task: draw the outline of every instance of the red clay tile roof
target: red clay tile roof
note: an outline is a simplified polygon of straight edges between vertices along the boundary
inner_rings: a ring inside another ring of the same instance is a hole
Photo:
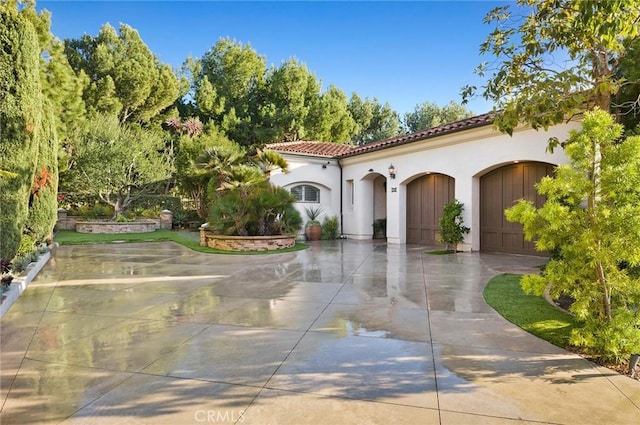
[[[275,143],[266,145],[266,148],[274,151],[296,153],[319,156],[332,157],[337,157],[357,147],[355,146],[336,143],[312,141],[296,141],[290,142]]]
[[[418,132],[386,139],[357,147],[341,155],[341,158],[354,156],[360,154],[389,148],[442,135],[484,126],[492,124],[495,113],[488,113],[464,119],[456,122],[445,124],[427,129]]]
[[[312,141],[298,141],[268,144],[265,148],[281,152],[286,152],[336,158],[342,158],[355,156],[361,154],[389,148],[421,140],[492,124],[495,113],[487,113],[458,121],[427,129],[414,133],[393,137],[361,146],[357,146],[335,143]]]

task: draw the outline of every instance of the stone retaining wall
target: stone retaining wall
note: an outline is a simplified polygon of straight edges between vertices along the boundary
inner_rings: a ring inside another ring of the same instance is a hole
[[[125,222],[76,222],[75,230],[79,233],[104,233],[111,234],[134,233],[148,233],[153,232],[159,228],[157,222],[153,220],[147,220],[149,221]]]
[[[296,235],[260,236],[231,236],[217,235],[201,227],[200,232],[200,245],[222,250],[233,251],[267,251],[284,249],[295,246],[296,240]]]
[[[172,212],[168,210],[162,211],[159,218],[143,219],[136,222],[124,222],[120,223],[111,221],[107,219],[91,221],[83,217],[75,216],[68,216],[68,212],[63,209],[58,209],[58,219],[55,228],[57,230],[74,230],[80,233],[143,233],[152,232],[158,229],[172,229]]]

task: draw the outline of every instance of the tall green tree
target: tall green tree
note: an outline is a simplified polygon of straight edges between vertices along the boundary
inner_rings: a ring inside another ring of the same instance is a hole
[[[536,129],[549,127],[595,106],[609,112],[613,97],[628,81],[618,72],[620,65],[640,33],[640,0],[585,1],[581,0],[517,0],[516,3],[496,8],[485,17],[485,22],[495,27],[480,49],[481,54],[494,56],[495,60],[480,65],[476,71],[480,76],[489,76],[488,82],[480,91],[484,98],[493,102],[498,113],[495,119],[497,128],[510,134],[517,125],[525,123]],[[462,90],[464,103],[477,93],[477,87],[467,86]]]
[[[635,39],[631,45],[625,55],[620,61],[617,73],[618,78],[624,82],[621,86],[619,92],[615,94],[612,103],[613,111],[616,115],[619,122],[623,124],[625,128],[640,135],[640,96],[640,39]]]
[[[361,145],[388,138],[393,137],[398,135],[400,130],[400,118],[396,111],[393,110],[387,102],[383,106],[376,98],[363,100],[357,93],[353,93],[349,101],[348,106],[349,111],[356,124],[355,134],[351,140],[356,144]]]
[[[0,6],[0,72],[0,139],[0,169],[18,175],[12,178],[0,178],[0,205],[2,210],[0,216],[0,261],[3,267],[13,258],[19,246],[22,233],[28,217],[29,198],[35,171],[39,145],[42,135],[42,119],[44,104],[39,72],[39,56],[40,50],[37,33],[31,22],[18,12],[16,4],[2,2]]]
[[[35,9],[35,1],[24,2],[21,12],[34,26],[38,34],[40,49],[40,70],[43,92],[53,108],[57,135],[62,144],[70,143],[79,129],[83,128],[87,121],[85,104],[82,98],[83,90],[87,87],[89,80],[84,71],[78,74],[71,68],[64,52],[64,43],[57,38],[51,31],[51,14],[45,10],[38,13]]]
[[[213,120],[227,134],[229,138],[243,145],[248,146],[263,142],[256,131],[261,126],[260,109],[263,104],[263,95],[266,67],[266,59],[261,56],[248,44],[244,45],[228,38],[221,38],[202,58],[193,68],[198,74],[194,76],[194,88],[196,99],[203,107],[199,107],[201,121],[206,122]]]
[[[56,121],[54,117],[54,109],[47,100],[47,107],[43,115],[41,140],[38,146],[38,152],[35,173],[30,193],[28,218],[25,227],[25,232],[31,234],[36,242],[44,242],[51,239],[53,230],[57,220],[57,214],[58,204],[57,200],[58,188],[58,142],[56,130]]]
[[[146,123],[175,102],[180,93],[180,83],[169,65],[161,64],[156,56],[151,52],[135,29],[122,23],[118,32],[110,25],[106,23],[95,37],[85,34],[81,39],[65,40],[65,53],[71,66],[79,76],[82,72],[89,77],[90,83],[84,91],[83,98],[90,112],[96,115],[104,114],[115,116],[122,122]]]
[[[305,65],[300,63],[295,58],[284,62],[278,67],[272,67],[266,75],[265,102],[270,106],[265,110],[265,125],[274,130],[271,140],[280,139],[286,135],[287,140],[305,139],[307,132],[305,122],[312,107],[319,99],[321,86],[315,75],[310,72]]]
[[[170,165],[165,156],[165,142],[161,133],[142,128],[136,124],[121,123],[114,117],[102,117],[94,120],[88,131],[78,142],[74,150],[69,175],[69,185],[74,188],[74,193],[97,197],[106,204],[113,206],[115,213],[114,218],[121,214],[135,200],[158,189],[170,176]]]
[[[611,111],[613,98],[627,82],[619,67],[640,35],[640,0],[613,0],[598,2],[575,0],[519,0],[514,4],[496,8],[486,16],[485,22],[496,25],[495,29],[481,47],[481,52],[495,56],[493,65],[481,64],[477,71],[481,75],[491,74],[481,94],[497,106],[495,126],[510,135],[518,125],[527,124],[535,129],[546,128],[597,107],[604,111]],[[608,226],[615,228],[615,217],[597,216],[601,200],[607,210],[604,191],[606,175],[622,182],[627,180],[626,171],[606,157],[610,143],[605,140],[615,136],[602,119],[596,119],[600,124],[585,137],[572,137],[573,147],[566,152],[572,158],[574,175],[587,174],[587,182],[575,187],[580,200],[570,193],[565,194],[573,202],[586,202],[587,220],[582,220],[578,233],[589,235],[590,241],[581,241],[592,250],[581,258],[591,258],[589,263],[577,261],[569,264],[565,274],[579,279],[575,284],[585,289],[600,284],[604,298],[600,298],[604,311],[585,301],[578,304],[604,320],[590,322],[589,341],[577,341],[588,347],[593,347],[604,356],[616,357],[634,344],[624,348],[616,343],[617,348],[606,347],[612,338],[625,338],[625,331],[618,325],[630,322],[629,318],[615,319],[609,301],[607,279],[616,279],[616,272],[610,266],[610,256],[622,261],[629,256],[619,244],[605,244],[607,236],[600,233]],[[557,241],[561,255],[576,255],[572,239]],[[467,101],[476,91],[476,87],[464,87],[463,96]],[[557,229],[557,222],[550,220],[544,225],[550,230]],[[589,167],[584,169],[580,155],[588,157]],[[553,149],[560,142],[552,138],[549,147]],[[512,219],[522,222],[526,219],[518,213]],[[539,190],[544,193],[550,190],[541,184]]]
[[[330,85],[327,90],[320,95],[319,101],[313,104],[305,123],[309,138],[314,140],[345,143],[350,141],[355,134],[357,128],[356,123],[348,109],[348,103],[345,93],[334,85]]]
[[[435,103],[425,102],[416,106],[413,111],[405,114],[404,120],[406,131],[411,133],[416,132],[430,128],[464,119],[473,116],[473,112],[467,110],[465,106],[459,104],[451,100],[450,103],[441,107]]]
[[[507,218],[523,224],[526,237],[530,240],[536,239],[536,248],[557,253],[547,264],[541,275],[528,275],[523,280],[523,289],[540,294],[548,288],[552,296],[571,295],[575,300],[570,309],[584,325],[572,335],[572,343],[586,348],[590,354],[607,360],[622,361],[631,354],[640,352],[640,278],[629,273],[629,267],[640,266],[640,136],[622,138],[623,128],[606,112],[598,110],[584,114],[581,131],[572,131],[565,148],[571,163],[557,167],[555,176],[543,178],[536,188],[548,198],[542,208],[536,209],[532,202],[523,200],[506,212]]]

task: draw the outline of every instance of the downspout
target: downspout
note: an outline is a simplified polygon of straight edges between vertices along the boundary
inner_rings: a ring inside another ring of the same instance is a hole
[[[343,223],[343,170],[342,165],[340,161],[340,158],[336,158],[340,171],[340,225],[340,236],[344,238]]]

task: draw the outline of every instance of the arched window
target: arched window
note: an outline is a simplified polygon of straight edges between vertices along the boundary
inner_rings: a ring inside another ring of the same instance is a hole
[[[316,203],[320,203],[320,190],[314,186],[308,185],[299,185],[294,187],[289,191],[296,197],[297,202]]]

